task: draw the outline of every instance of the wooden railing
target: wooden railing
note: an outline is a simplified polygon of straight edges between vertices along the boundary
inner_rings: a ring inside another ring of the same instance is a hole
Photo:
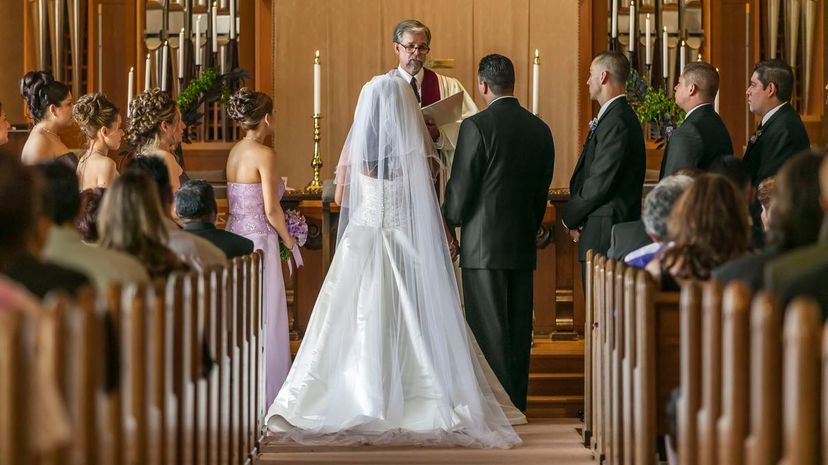
[[[225,267],[216,267],[200,273],[173,274],[166,282],[112,288],[107,295],[96,298],[91,292],[71,301],[61,294],[45,298],[41,315],[33,315],[11,309],[0,309],[0,464],[44,463],[77,464],[240,464],[252,462],[264,432],[262,325],[262,263],[260,250],[252,255],[236,258]],[[33,401],[26,372],[40,365],[51,378],[68,413],[72,435],[70,443],[44,456],[32,451],[33,438],[27,435]],[[105,390],[105,379],[117,377],[117,386]]]

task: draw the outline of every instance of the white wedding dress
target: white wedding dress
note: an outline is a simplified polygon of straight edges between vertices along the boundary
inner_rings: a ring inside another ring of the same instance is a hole
[[[526,422],[524,415],[513,406],[486,362],[465,322],[428,162],[435,155],[411,88],[400,77],[378,76],[363,88],[350,132],[337,170],[339,184],[344,187],[339,236],[334,259],[322,286],[300,348],[286,380],[268,412],[268,429],[278,437],[306,444],[418,444],[509,448],[522,442],[510,425]]]

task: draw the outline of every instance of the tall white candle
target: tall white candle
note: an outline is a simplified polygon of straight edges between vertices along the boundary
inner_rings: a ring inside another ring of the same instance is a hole
[[[317,115],[321,114],[321,73],[320,54],[319,50],[316,50],[313,65],[313,114]]]
[[[664,78],[669,78],[669,67],[668,60],[669,56],[668,49],[668,35],[667,28],[665,27],[663,28],[662,47],[662,60],[663,74]]]
[[[214,53],[218,51],[217,32],[217,3],[213,1],[212,10],[212,50]]]
[[[145,66],[145,83],[144,90],[146,91],[150,90],[151,74],[151,57],[149,52],[146,57]]]
[[[612,0],[611,19],[611,36],[613,39],[617,38],[618,30],[617,19],[618,21],[618,0]]]
[[[221,74],[225,74],[226,70],[226,46],[221,46],[220,49],[219,57],[220,65],[220,72]]]
[[[714,109],[716,113],[719,113],[719,92],[720,92],[717,88],[717,91],[714,102]],[[718,70],[720,69],[716,68],[717,73],[720,71]]]
[[[635,29],[635,2],[630,2],[629,15],[629,51],[632,52],[635,50],[635,42],[637,39],[637,32]]]
[[[167,91],[167,79],[168,57],[169,50],[167,41],[165,41],[162,46],[163,47],[162,52],[162,64],[161,79],[161,83],[160,87],[162,91]]]
[[[230,0],[230,38],[231,40],[236,38],[236,0]]]
[[[201,37],[200,39],[201,31],[201,16],[198,16],[196,21],[195,32],[195,41],[194,48],[195,62],[196,66],[201,65]]]
[[[649,12],[646,16],[645,25],[645,64],[650,65],[652,64],[651,47],[651,22],[650,15]]]
[[[686,64],[686,45],[685,41],[682,41],[680,51],[679,50],[680,58],[680,62],[679,73],[683,72],[683,70]]]
[[[127,111],[129,115],[129,108],[133,99],[134,85],[134,67],[130,67],[130,70],[128,76],[128,82]]]
[[[182,27],[179,34],[178,62],[178,78],[183,80],[184,76],[184,70],[185,40],[185,31]]]
[[[103,91],[103,35],[102,33],[103,29],[102,8],[102,4],[98,3],[98,36],[97,40],[98,60],[98,90],[101,94]],[[55,2],[56,8],[59,4],[59,2]],[[59,18],[61,15],[58,15]]]
[[[539,112],[539,71],[540,65],[539,50],[535,48],[535,54],[533,64],[533,70],[532,93],[532,113],[538,116]]]

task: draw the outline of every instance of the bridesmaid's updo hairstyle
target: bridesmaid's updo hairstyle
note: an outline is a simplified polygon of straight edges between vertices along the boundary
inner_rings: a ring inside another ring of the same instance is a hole
[[[258,129],[265,116],[271,114],[273,110],[273,103],[272,98],[265,93],[254,91],[244,86],[236,92],[230,99],[227,106],[227,112],[228,116],[239,124],[244,130],[254,130]]]
[[[65,84],[59,81],[55,81],[50,73],[43,71],[30,71],[21,79],[20,88],[21,95],[26,102],[28,109],[29,116],[37,123],[44,118],[50,105],[59,106],[67,97],[70,93],[70,88]]]
[[[110,128],[117,120],[118,114],[118,110],[115,106],[105,95],[97,93],[87,94],[79,98],[73,107],[72,115],[74,120],[88,140],[95,139],[97,133],[100,129],[105,127]]]
[[[142,92],[134,98],[130,112],[131,114],[126,131],[127,142],[139,153],[145,147],[157,144],[160,136],[160,126],[162,122],[173,123],[177,110],[177,104],[169,95],[157,88]]]

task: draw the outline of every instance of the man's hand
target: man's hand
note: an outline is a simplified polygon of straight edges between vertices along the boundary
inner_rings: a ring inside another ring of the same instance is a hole
[[[425,122],[430,135],[433,141],[437,142],[440,137],[440,132],[439,128],[434,123],[433,119],[427,118]]]
[[[568,230],[569,234],[573,241],[575,243],[579,242],[580,237],[581,233],[580,229],[570,229],[572,230]]]

